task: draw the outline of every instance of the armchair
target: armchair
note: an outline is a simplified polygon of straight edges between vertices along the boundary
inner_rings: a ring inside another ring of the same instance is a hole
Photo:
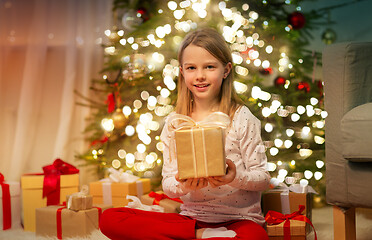
[[[323,71],[325,102],[325,109],[328,113],[325,126],[326,188],[326,201],[333,206],[334,230],[334,239],[341,240],[356,240],[355,208],[372,208],[372,189],[370,185],[372,181],[372,42],[349,42],[334,44],[326,47],[323,52]]]

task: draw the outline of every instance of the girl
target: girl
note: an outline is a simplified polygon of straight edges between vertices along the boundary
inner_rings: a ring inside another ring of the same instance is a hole
[[[228,114],[232,120],[226,136],[225,145],[227,171],[225,176],[179,180],[177,170],[177,161],[170,157],[169,145],[171,140],[167,120],[162,132],[161,138],[165,146],[163,153],[164,162],[162,174],[163,178],[163,191],[170,197],[180,197],[183,201],[181,214],[149,212],[126,208],[107,209],[102,216],[100,224],[101,231],[111,239],[198,239],[203,238],[216,239],[237,239],[266,240],[268,237],[263,227],[264,221],[260,207],[261,192],[269,186],[270,177],[266,169],[267,161],[260,134],[260,122],[239,100],[234,90],[233,84],[232,57],[228,46],[222,36],[216,31],[212,29],[201,29],[188,34],[181,45],[179,53],[180,72],[178,84],[178,98],[176,106],[176,113],[187,115],[199,122],[213,112],[218,111]]]

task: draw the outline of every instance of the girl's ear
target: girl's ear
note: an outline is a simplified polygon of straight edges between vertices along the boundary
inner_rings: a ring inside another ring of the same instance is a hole
[[[232,66],[231,62],[228,62],[225,67],[224,70],[224,79],[228,76],[232,68]]]
[[[183,70],[182,66],[179,66],[179,71],[182,76],[183,74]]]

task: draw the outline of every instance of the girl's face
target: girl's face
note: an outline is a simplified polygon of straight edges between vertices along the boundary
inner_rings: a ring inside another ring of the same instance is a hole
[[[187,88],[191,91],[193,95],[194,101],[200,102],[201,101],[209,103],[212,105],[218,102],[218,97],[220,92],[223,79],[228,76],[231,69],[231,63],[229,63],[225,66],[217,59],[206,50],[204,48],[193,45],[188,45],[184,50],[182,60],[182,66],[180,67],[180,71],[184,78]]]

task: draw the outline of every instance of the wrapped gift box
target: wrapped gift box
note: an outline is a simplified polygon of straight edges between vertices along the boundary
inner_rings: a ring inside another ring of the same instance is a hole
[[[9,196],[8,194],[9,199],[5,200],[6,194],[3,193],[2,187],[0,187],[0,231],[2,230],[6,230],[10,228],[17,228],[21,227],[21,216],[20,193],[20,184],[19,182],[11,181],[5,181],[1,184],[7,184],[9,187]],[[9,212],[9,208],[5,209],[3,209],[4,205],[3,206],[3,201],[11,203],[10,204],[10,210]]]
[[[134,182],[116,182],[102,181],[90,182],[90,193],[93,197],[93,204],[106,204],[111,205],[115,207],[122,207],[127,206],[128,202],[126,198],[127,195],[131,195],[140,197],[144,194],[150,193],[151,189],[151,184],[150,179],[140,179]]]
[[[288,214],[297,211],[300,205],[305,205],[304,214],[311,222],[312,216],[312,211],[313,193],[301,193],[291,192],[276,190],[270,190],[262,193],[262,206],[263,214],[266,215],[269,210],[275,211],[284,214]],[[296,227],[296,233],[300,231],[297,229],[303,228],[300,232],[304,231],[303,237],[311,231],[311,226],[302,222],[297,221],[291,221],[291,230],[292,228],[292,222],[294,222],[294,226]],[[273,228],[280,229],[281,224],[273,226],[267,226]],[[269,234],[270,239],[273,237]],[[275,239],[282,239],[280,238],[272,238]],[[275,232],[280,231],[279,229]],[[297,238],[300,239],[305,239],[303,238]]]
[[[24,230],[35,232],[35,209],[47,206],[47,198],[43,198],[43,189],[44,175],[23,175],[21,178],[22,195],[23,217]],[[79,191],[79,174],[70,174],[66,175],[60,175],[60,203],[66,202],[66,196],[74,193]]]
[[[294,220],[290,220],[290,226],[291,240],[306,240],[306,232],[305,227],[306,223],[301,221]],[[284,222],[281,223],[277,225],[267,225],[266,228],[270,240],[284,240]]]
[[[66,200],[67,208],[74,211],[84,210],[92,208],[93,204],[93,198],[91,195],[87,195],[71,194],[73,195],[68,195],[66,196]]]
[[[311,222],[312,216],[312,207],[313,193],[304,193],[288,192],[276,190],[272,190],[262,193],[262,206],[263,214],[266,215],[269,210],[271,210],[285,214],[288,214],[298,210],[300,204],[305,206],[304,214]],[[289,201],[286,203],[282,201]],[[289,209],[282,209],[287,208]]]
[[[225,151],[224,142],[224,129],[219,127],[194,127],[196,128],[184,129],[175,131],[176,152],[177,156],[178,169],[179,179],[196,178],[214,176],[220,176],[225,175],[226,171]]]
[[[155,204],[160,206],[164,208],[164,212],[167,213],[177,213],[181,212],[181,211],[180,207],[182,203],[180,201],[176,201],[169,198],[161,191],[157,191],[155,194],[155,195],[160,197],[158,198],[154,196],[152,197],[148,194],[144,195],[140,198],[142,203],[148,205],[153,205]],[[149,194],[151,195],[153,195],[154,194]]]
[[[85,210],[76,211],[70,210],[61,206],[52,205],[47,207],[37,208],[36,211],[36,236],[43,236],[63,238],[82,236],[86,236],[90,234],[94,229],[99,229],[99,210],[95,207]],[[113,206],[105,205],[98,205],[102,212]],[[58,209],[61,209],[61,216],[60,221],[58,224],[57,213]],[[60,227],[60,233],[58,233],[57,227]]]

